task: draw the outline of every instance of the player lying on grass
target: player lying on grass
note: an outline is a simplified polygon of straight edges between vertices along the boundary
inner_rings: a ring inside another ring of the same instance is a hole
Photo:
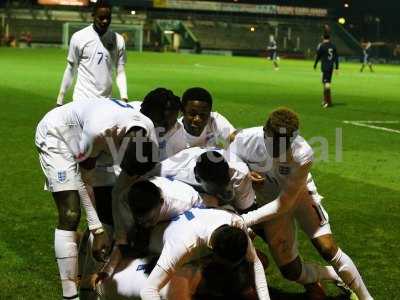
[[[244,224],[238,225],[240,219],[236,214],[220,209],[209,209],[193,208],[176,217],[170,222],[165,230],[160,237],[160,242],[162,245],[162,251],[156,265],[153,269],[140,293],[142,299],[145,300],[161,299],[160,292],[163,287],[168,283],[180,267],[189,262],[205,256],[211,252],[214,260],[232,268],[244,261],[251,263],[254,276],[257,295],[260,300],[270,299],[263,266],[258,258],[254,247],[250,239],[247,234],[247,229]],[[235,223],[236,227],[232,226]]]
[[[153,124],[147,117],[127,107],[121,101],[99,100],[94,107],[89,101],[76,101],[54,109],[47,113],[39,123],[36,130],[35,143],[39,153],[39,160],[46,179],[46,187],[52,194],[58,210],[58,224],[55,231],[54,246],[62,284],[63,296],[72,299],[77,298],[76,282],[77,272],[77,255],[76,232],[80,218],[80,205],[84,206],[87,216],[88,226],[94,235],[93,255],[98,261],[103,259],[104,250],[109,243],[92,202],[90,185],[84,183],[90,181],[86,171],[94,167],[95,158],[103,151],[109,152],[108,142],[112,142],[113,146],[118,146],[125,136],[132,137],[138,134],[150,136],[156,140]],[[129,143],[134,143],[131,139]]]
[[[237,154],[243,161],[248,162],[249,168],[259,174],[253,173],[254,181],[262,186],[257,192],[257,200],[264,199],[269,202],[255,211],[250,212],[243,216],[247,226],[252,226],[258,223],[262,223],[267,241],[270,247],[271,252],[284,277],[305,285],[324,280],[339,281],[338,275],[347,286],[351,288],[360,300],[368,300],[372,299],[353,261],[337,245],[332,235],[328,217],[321,204],[321,197],[318,193],[310,173],[313,160],[313,150],[303,137],[298,134],[299,126],[299,120],[297,114],[286,108],[279,108],[271,112],[264,127],[257,127],[244,130],[236,135],[235,141],[231,145],[230,150]],[[298,253],[295,220],[311,240],[313,244],[323,258],[333,266],[334,270],[330,267],[323,267],[302,262]],[[277,191],[274,196],[273,190]]]
[[[170,179],[182,181],[192,186],[197,190],[218,197],[220,205],[230,204],[241,213],[255,208],[255,193],[253,189],[248,167],[238,157],[231,153],[227,156],[226,150],[211,150],[198,147],[193,147],[182,151],[157,164],[154,169],[150,171],[149,175],[166,177]]]
[[[162,299],[175,300],[188,300],[195,299],[220,300],[224,299],[239,300],[252,300],[257,299],[254,284],[254,279],[251,273],[251,265],[246,261],[242,261],[236,266],[230,267],[214,261],[211,255],[180,267],[165,286],[160,291],[160,296]],[[101,299],[114,300],[140,299],[140,290],[146,283],[148,276],[153,269],[158,260],[158,256],[153,255],[140,258],[133,258],[128,255],[123,258],[112,276],[94,285],[94,288]]]

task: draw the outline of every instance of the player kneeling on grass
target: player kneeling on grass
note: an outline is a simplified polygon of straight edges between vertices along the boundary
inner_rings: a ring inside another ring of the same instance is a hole
[[[161,299],[175,300],[192,300],[190,299],[219,300],[227,299],[236,300],[251,300],[258,299],[255,291],[254,280],[251,270],[251,264],[246,261],[242,261],[237,265],[231,266],[215,261],[211,255],[180,267],[165,286],[160,291],[160,295]],[[112,276],[102,281],[95,285],[95,289],[101,300],[105,299],[109,300],[140,299],[140,292],[146,283],[147,279],[157,262],[158,256],[153,255],[140,258],[134,258],[127,256],[121,259],[120,263]]]
[[[188,262],[199,259],[199,255],[206,256],[206,253],[211,253],[214,260],[226,266],[233,267],[239,264],[243,261],[247,261],[252,264],[252,273],[254,275],[257,294],[260,300],[270,299],[263,266],[258,258],[254,247],[250,239],[247,234],[247,229],[243,223],[239,225],[240,218],[237,215],[230,212],[218,209],[209,209],[193,208],[176,217],[173,221],[168,224],[160,239],[163,246],[160,256],[155,266],[140,293],[142,299],[147,300],[160,299],[160,290],[168,283],[179,268]]]
[[[235,155],[224,150],[218,149],[211,150],[198,147],[193,147],[182,151],[157,164],[153,170],[149,173],[150,175],[159,176],[182,181],[192,186],[197,190],[217,197],[220,205],[230,204],[241,213],[255,208],[255,194],[247,165],[243,162]]]
[[[341,281],[354,291],[360,300],[368,300],[372,299],[353,261],[338,247],[333,238],[327,214],[321,204],[321,197],[318,193],[310,173],[313,160],[313,151],[309,144],[298,134],[299,126],[299,120],[297,114],[286,108],[278,108],[270,114],[264,127],[258,127],[244,130],[236,135],[235,141],[231,145],[231,150],[244,160],[249,162],[250,168],[258,173],[253,179],[261,186],[257,193],[257,199],[264,199],[269,202],[257,210],[242,215],[247,226],[252,226],[261,223],[272,254],[282,273],[287,279],[292,280],[307,286],[322,280]],[[334,267],[324,267],[302,262],[298,253],[295,220],[310,239],[322,257]],[[318,290],[315,284],[311,286],[314,292]],[[277,191],[275,196],[271,191]]]
[[[85,208],[89,229],[94,234],[93,255],[99,261],[103,260],[109,243],[92,201],[94,201],[87,170],[94,168],[96,157],[103,151],[110,152],[108,143],[112,142],[113,146],[119,146],[123,138],[134,136],[138,130],[155,138],[154,126],[147,117],[125,106],[121,101],[99,100],[94,107],[89,101],[76,101],[54,109],[47,113],[39,123],[36,130],[35,143],[39,153],[39,158],[42,169],[46,177],[46,189],[51,191],[58,210],[58,224],[55,232],[54,245],[62,286],[64,298],[73,299],[78,299],[76,282],[77,278],[77,235],[76,231],[80,220],[80,204]]]

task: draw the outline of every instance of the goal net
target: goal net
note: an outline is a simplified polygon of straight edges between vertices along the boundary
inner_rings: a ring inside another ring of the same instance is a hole
[[[127,49],[141,52],[143,49],[143,25],[139,24],[111,24],[110,27],[113,31],[119,33],[124,37],[126,46]],[[64,48],[68,48],[68,47],[72,34],[89,25],[89,23],[69,22],[63,23],[62,43]]]

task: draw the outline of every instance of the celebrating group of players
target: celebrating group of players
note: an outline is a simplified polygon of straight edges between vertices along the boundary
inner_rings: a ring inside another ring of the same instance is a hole
[[[273,258],[285,278],[304,285],[310,299],[324,299],[325,295],[321,282],[327,280],[341,285],[357,295],[360,300],[372,299],[354,263],[335,243],[326,213],[310,172],[313,161],[313,150],[299,134],[299,120],[296,113],[286,108],[279,108],[271,112],[262,126],[238,130],[222,115],[212,111],[213,97],[204,87],[188,88],[180,98],[167,88],[158,88],[149,92],[142,101],[128,102],[111,98],[112,70],[117,69],[117,84],[122,98],[127,99],[124,43],[120,36],[108,29],[111,19],[111,6],[99,0],[93,12],[93,24],[74,34],[71,40],[67,65],[57,102],[59,106],[48,112],[38,124],[35,140],[41,166],[46,179],[45,188],[52,193],[58,210],[59,221],[55,230],[54,245],[64,299],[270,299],[264,267],[265,259],[254,247],[253,240],[257,234],[267,242]],[[296,221],[329,266],[322,266],[302,261],[297,246]],[[77,68],[78,75],[72,103],[63,104],[64,95],[71,83]],[[84,237],[77,234],[82,206],[86,214],[88,230]]]

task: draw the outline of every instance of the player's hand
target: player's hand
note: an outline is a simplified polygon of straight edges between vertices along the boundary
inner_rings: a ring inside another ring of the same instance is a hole
[[[90,282],[90,287],[94,290],[108,278],[109,278],[109,274],[107,272],[103,272],[101,271],[91,275]]]
[[[241,216],[233,214],[232,217],[231,222],[231,226],[246,230],[246,225],[244,220]]]
[[[110,248],[110,242],[106,233],[107,232],[103,232],[99,234],[93,234],[94,238],[93,241],[92,252],[93,256],[97,261],[102,262],[106,262],[106,260],[108,256]]]

